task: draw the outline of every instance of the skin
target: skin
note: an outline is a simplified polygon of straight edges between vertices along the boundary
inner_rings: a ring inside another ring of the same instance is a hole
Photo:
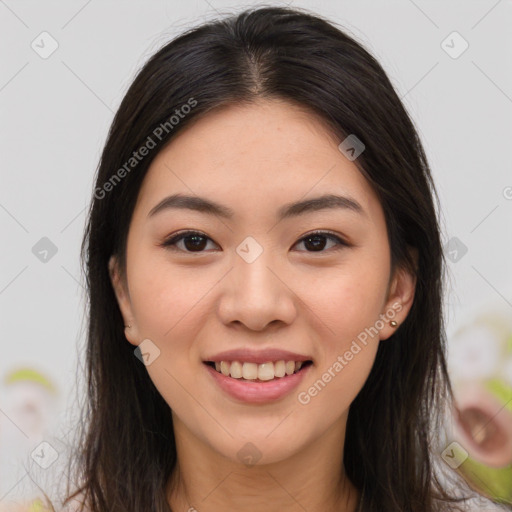
[[[120,274],[115,257],[110,260],[111,278],[126,326],[126,339],[135,346],[148,338],[160,349],[160,355],[146,367],[152,381],[172,409],[179,465],[167,488],[172,510],[208,512],[235,510],[294,512],[355,511],[361,495],[345,475],[342,460],[348,409],[369,375],[380,340],[385,340],[396,330],[387,321],[376,336],[305,406],[297,401],[297,393],[308,389],[350,346],[356,336],[399,302],[401,309],[393,318],[401,325],[409,311],[414,298],[415,278],[401,269],[391,276],[389,244],[383,211],[377,197],[355,165],[337,149],[339,142],[316,116],[285,101],[265,99],[249,106],[232,105],[212,112],[180,133],[153,161],[141,187],[128,235],[126,276]],[[240,403],[220,390],[204,366],[203,359],[222,351],[247,347],[257,349],[278,348],[307,355],[314,363],[298,390],[277,401],[261,404]],[[347,209],[324,210],[278,221],[275,213],[284,204],[333,192],[354,198],[364,207],[365,216]],[[204,197],[232,208],[236,215],[229,220],[190,210],[168,209],[148,218],[149,211],[165,197],[177,192]],[[173,250],[160,245],[173,234],[187,229],[200,231],[208,237],[199,253],[182,239]],[[314,230],[329,230],[352,245],[344,246],[323,237],[324,246],[320,251],[302,238]],[[254,238],[264,250],[252,264],[241,258],[235,250],[248,235]],[[245,466],[236,454],[250,441],[262,456],[255,465]]]

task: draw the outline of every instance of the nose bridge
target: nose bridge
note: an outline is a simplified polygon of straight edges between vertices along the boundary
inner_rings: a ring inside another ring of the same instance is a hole
[[[252,329],[260,329],[274,320],[280,320],[288,324],[294,317],[294,303],[291,291],[285,283],[285,279],[279,276],[278,266],[275,255],[252,237],[247,237],[236,249],[233,260],[233,267],[222,295],[221,312],[224,322],[240,321]]]
[[[237,284],[236,289],[236,295],[246,303],[258,307],[258,303],[267,304],[275,300],[275,295],[280,293],[278,281],[273,273],[270,269],[275,265],[275,258],[269,249],[264,247],[252,237],[247,237],[236,249],[237,254],[234,264],[234,270],[236,277]]]

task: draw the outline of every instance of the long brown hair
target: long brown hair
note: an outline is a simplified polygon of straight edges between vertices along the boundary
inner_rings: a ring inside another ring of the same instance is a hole
[[[355,163],[378,195],[385,213],[393,268],[404,267],[415,273],[417,280],[414,302],[407,318],[387,343],[381,343],[370,375],[349,410],[343,463],[348,477],[364,494],[364,512],[433,512],[454,507],[434,471],[432,445],[442,423],[442,413],[452,397],[445,359],[445,332],[442,305],[445,271],[438,216],[439,204],[427,159],[413,123],[381,65],[363,46],[335,25],[302,9],[268,8],[249,9],[237,15],[194,28],[171,41],[149,59],[130,86],[113,120],[100,161],[82,252],[88,295],[88,333],[86,349],[87,404],[83,411],[73,468],[75,478],[87,499],[91,512],[169,512],[164,488],[177,463],[171,411],[125,338],[123,321],[109,277],[108,260],[116,254],[124,272],[127,233],[141,183],[154,157],[175,135],[214,108],[264,98],[281,98],[319,114],[339,141],[354,133],[366,147]],[[151,135],[157,147],[134,166],[125,167],[136,150],[144,145]],[[169,122],[177,109],[193,104],[177,123]],[[407,247],[415,247],[420,257],[416,268]]]

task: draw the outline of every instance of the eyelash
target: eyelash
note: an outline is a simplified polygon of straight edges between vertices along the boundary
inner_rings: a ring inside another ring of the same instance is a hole
[[[196,235],[209,240],[214,241],[202,232],[188,230],[176,234],[169,238],[159,245],[170,250],[176,250],[184,252],[188,254],[200,254],[208,251],[191,251],[179,249],[176,246],[177,243],[186,238]],[[328,231],[315,231],[310,233],[309,233],[300,239],[295,245],[315,236],[322,236],[337,243],[337,247],[326,250],[316,251],[305,251],[313,254],[316,253],[324,253],[331,249],[339,250],[345,247],[350,247],[350,244],[345,241],[341,238],[333,233]]]

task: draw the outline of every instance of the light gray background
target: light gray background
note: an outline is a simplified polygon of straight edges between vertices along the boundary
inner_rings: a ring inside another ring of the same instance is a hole
[[[78,361],[77,347],[83,342],[83,291],[78,258],[85,217],[93,186],[93,177],[111,119],[134,75],[148,57],[173,36],[202,21],[258,3],[215,0],[179,1],[28,1],[0,0],[0,31],[2,35],[0,77],[0,221],[1,227],[0,314],[2,343],[0,378],[17,366],[32,366],[51,376],[61,391],[60,413],[63,419],[68,406],[72,412]],[[512,1],[457,1],[296,1],[287,4],[310,9],[340,24],[368,48],[384,66],[419,129],[442,201],[444,241],[456,237],[469,249],[463,257],[449,265],[452,278],[446,301],[449,334],[481,308],[498,307],[512,314],[512,151]],[[456,59],[448,56],[441,43],[455,30],[470,44],[467,50]],[[58,49],[45,60],[30,45],[45,30],[58,42]],[[59,250],[46,264],[35,257],[31,249],[43,237],[48,237]],[[0,480],[0,496],[9,489],[12,473]]]

